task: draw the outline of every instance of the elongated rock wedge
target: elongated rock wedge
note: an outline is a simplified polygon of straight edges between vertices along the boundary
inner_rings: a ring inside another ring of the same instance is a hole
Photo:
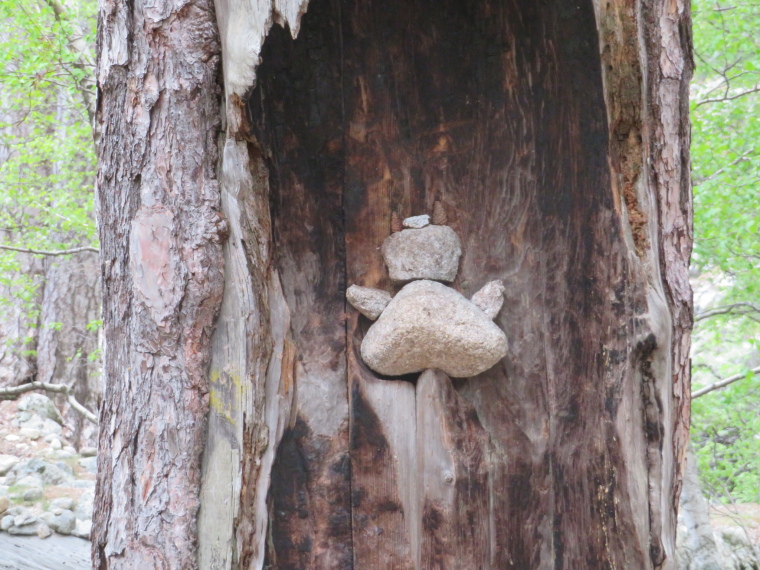
[[[490,319],[494,319],[497,315],[503,304],[504,300],[503,294],[505,290],[504,283],[500,280],[495,280],[489,282],[473,295],[471,301],[485,313]]]
[[[379,289],[355,285],[351,285],[346,292],[346,296],[349,303],[365,316],[371,320],[376,320],[390,302],[392,298],[388,292]]]

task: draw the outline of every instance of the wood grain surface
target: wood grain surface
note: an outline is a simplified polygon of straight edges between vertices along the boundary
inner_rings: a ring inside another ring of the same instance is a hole
[[[232,461],[234,514],[228,524],[238,528],[230,563],[241,567],[302,568],[673,568],[677,492],[687,426],[688,350],[691,300],[686,271],[691,244],[686,101],[690,67],[688,8],[678,2],[457,1],[313,0],[301,18],[271,29],[260,51],[255,81],[245,93],[228,87],[223,189],[234,234],[226,252],[237,251],[251,278],[238,297],[255,299],[240,332],[249,344],[243,393],[250,389],[249,408],[230,424],[248,435],[237,452],[249,458],[237,476]],[[468,298],[491,279],[505,281],[505,304],[496,320],[509,339],[509,353],[495,368],[474,378],[451,379],[436,371],[400,378],[380,378],[361,362],[358,346],[371,323],[345,304],[345,288],[352,283],[394,291],[379,253],[394,215],[432,214],[438,200],[465,250],[454,287]],[[206,462],[205,478],[213,480],[214,462]],[[234,302],[225,322],[234,324]]]

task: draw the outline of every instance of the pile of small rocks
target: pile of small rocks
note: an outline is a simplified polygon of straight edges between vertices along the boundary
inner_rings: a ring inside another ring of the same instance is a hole
[[[44,539],[55,533],[89,539],[92,521],[96,465],[96,449],[83,447],[77,451],[64,436],[63,422],[59,412],[52,401],[42,394],[30,393],[17,402],[0,402],[0,423],[0,530],[16,535],[36,535]]]

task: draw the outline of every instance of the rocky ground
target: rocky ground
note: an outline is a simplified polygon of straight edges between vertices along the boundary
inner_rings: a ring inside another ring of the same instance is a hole
[[[56,536],[70,536],[88,540],[91,529],[96,467],[96,449],[90,448],[76,449],[68,442],[60,413],[51,400],[42,394],[29,393],[17,401],[0,401],[0,542],[3,553],[15,552],[26,565],[11,566],[19,569],[45,567],[44,563],[34,562],[32,554],[53,556],[56,564],[47,568],[64,568],[89,567],[86,556],[82,561],[81,553],[89,551],[89,544],[83,540],[38,540]],[[29,541],[29,551],[24,558],[23,537],[36,537]],[[7,560],[0,560],[0,568],[6,568]]]

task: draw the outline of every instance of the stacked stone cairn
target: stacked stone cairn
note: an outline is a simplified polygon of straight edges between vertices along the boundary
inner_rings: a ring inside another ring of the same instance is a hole
[[[383,243],[382,252],[391,280],[404,286],[395,296],[379,289],[354,285],[348,288],[346,295],[350,304],[370,320],[376,321],[369,329],[361,345],[362,360],[374,371],[384,376],[397,376],[421,372],[427,369],[439,369],[451,377],[472,377],[488,370],[507,354],[507,338],[493,321],[503,304],[504,284],[499,280],[490,281],[469,300],[454,289],[443,284],[453,282],[456,277],[462,249],[459,238],[452,228],[445,225],[431,225],[428,214],[403,219],[403,229],[393,233]],[[435,221],[446,221],[439,213]]]

